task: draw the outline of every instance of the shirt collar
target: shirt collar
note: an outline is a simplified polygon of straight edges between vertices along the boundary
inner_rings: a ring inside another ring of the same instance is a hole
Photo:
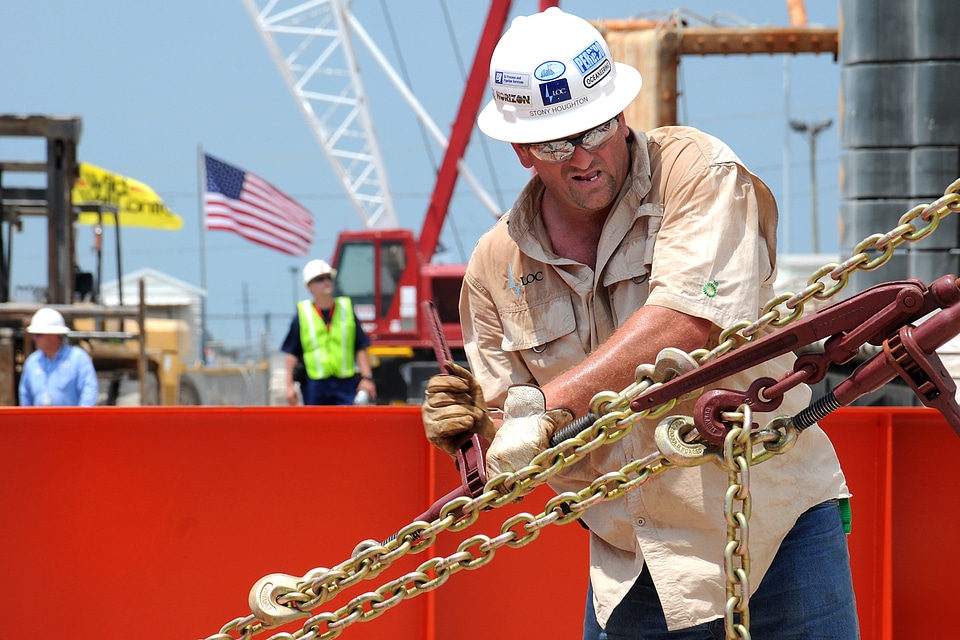
[[[640,214],[640,206],[651,189],[651,165],[646,134],[631,130],[630,145],[631,169],[608,217],[606,227],[610,234],[619,238],[629,229]],[[548,263],[561,264],[572,262],[547,253],[543,248],[539,239],[547,236],[540,215],[540,204],[545,188],[539,176],[535,174],[527,183],[506,215],[509,235],[523,252],[533,258]]]

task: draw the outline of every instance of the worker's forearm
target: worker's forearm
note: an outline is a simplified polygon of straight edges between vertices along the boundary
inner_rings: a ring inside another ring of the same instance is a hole
[[[293,372],[297,362],[297,358],[290,354],[285,354],[285,382],[288,387],[292,386],[294,381],[293,376]]]
[[[547,408],[569,407],[578,417],[589,410],[590,401],[597,392],[605,390],[620,391],[634,381],[637,365],[654,362],[657,355],[663,348],[670,346],[689,351],[706,346],[713,323],[662,307],[645,306],[633,314],[608,340],[576,367],[562,374],[542,387],[547,400]]]
[[[369,356],[366,350],[361,350],[356,353],[356,358],[361,377],[366,378],[372,378],[373,374]]]

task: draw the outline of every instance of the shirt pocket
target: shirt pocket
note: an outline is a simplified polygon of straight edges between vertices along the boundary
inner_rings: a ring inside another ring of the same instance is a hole
[[[601,283],[607,287],[626,280],[644,280],[649,273],[653,258],[657,236],[660,231],[663,215],[662,205],[654,203],[642,204],[632,227],[626,233],[608,262]]]
[[[576,319],[573,304],[569,293],[561,292],[547,299],[534,301],[526,301],[500,310],[500,314],[503,331],[501,347],[504,351],[514,352],[530,349],[538,350],[546,344],[576,332]]]
[[[602,286],[606,289],[615,317],[615,325],[619,326],[633,312],[644,304],[649,294],[649,283],[656,240],[662,218],[662,211],[659,205],[643,205],[651,210],[637,220],[634,226],[624,238],[617,251],[611,258],[602,277]]]

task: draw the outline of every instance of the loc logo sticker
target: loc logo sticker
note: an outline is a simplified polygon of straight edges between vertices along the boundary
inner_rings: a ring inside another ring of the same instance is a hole
[[[541,96],[544,106],[553,105],[570,100],[571,96],[567,80],[564,78],[544,83],[539,85]]]

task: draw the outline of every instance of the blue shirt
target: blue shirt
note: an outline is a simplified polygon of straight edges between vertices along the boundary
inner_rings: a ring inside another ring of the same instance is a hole
[[[99,387],[91,357],[82,348],[64,344],[51,361],[43,351],[37,350],[30,354],[25,361],[19,385],[19,398],[21,406],[95,406]]]

